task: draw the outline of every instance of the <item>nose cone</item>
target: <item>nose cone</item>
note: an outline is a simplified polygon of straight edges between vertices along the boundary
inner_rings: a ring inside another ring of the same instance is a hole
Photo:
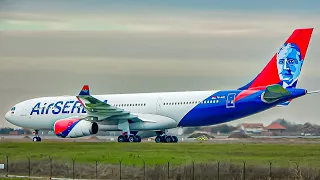
[[[5,115],[5,119],[9,122],[11,122],[12,118],[11,112],[9,110]]]

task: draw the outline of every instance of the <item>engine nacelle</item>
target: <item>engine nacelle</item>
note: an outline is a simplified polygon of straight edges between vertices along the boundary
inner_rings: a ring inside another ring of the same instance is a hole
[[[57,136],[64,138],[73,138],[86,136],[90,135],[95,134],[97,133],[99,128],[97,123],[84,120],[80,120],[79,118],[74,118],[76,119],[62,119],[55,122],[54,127],[54,131]]]

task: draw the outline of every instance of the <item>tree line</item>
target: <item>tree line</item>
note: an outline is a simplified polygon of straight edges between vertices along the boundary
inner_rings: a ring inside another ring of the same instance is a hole
[[[320,135],[320,126],[315,124],[312,124],[308,122],[303,124],[296,124],[287,120],[283,119],[277,119],[271,123],[276,122],[286,128],[285,133],[287,133],[293,135],[299,135],[302,133],[306,134],[307,133],[315,135]],[[199,127],[192,127],[184,128],[184,134],[190,134],[196,131],[204,131],[209,132],[215,134],[219,133],[224,134],[229,134],[234,131],[240,129],[241,124],[234,126],[226,124],[222,124],[220,125],[211,126]]]

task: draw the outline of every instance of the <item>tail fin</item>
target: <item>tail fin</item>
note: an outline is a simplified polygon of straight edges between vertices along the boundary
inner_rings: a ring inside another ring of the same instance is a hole
[[[306,54],[313,30],[313,28],[308,28],[304,29],[298,29],[294,30],[290,37],[287,40],[262,71],[249,83],[244,86],[239,88],[239,90],[254,89],[264,89],[267,85],[278,84],[282,85],[282,87],[287,88],[295,88],[297,84],[298,78],[300,74],[301,70]]]

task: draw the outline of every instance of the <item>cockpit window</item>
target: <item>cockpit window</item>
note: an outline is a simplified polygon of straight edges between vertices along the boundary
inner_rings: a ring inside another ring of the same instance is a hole
[[[15,107],[13,107],[12,106],[11,111],[14,111],[15,109]]]

